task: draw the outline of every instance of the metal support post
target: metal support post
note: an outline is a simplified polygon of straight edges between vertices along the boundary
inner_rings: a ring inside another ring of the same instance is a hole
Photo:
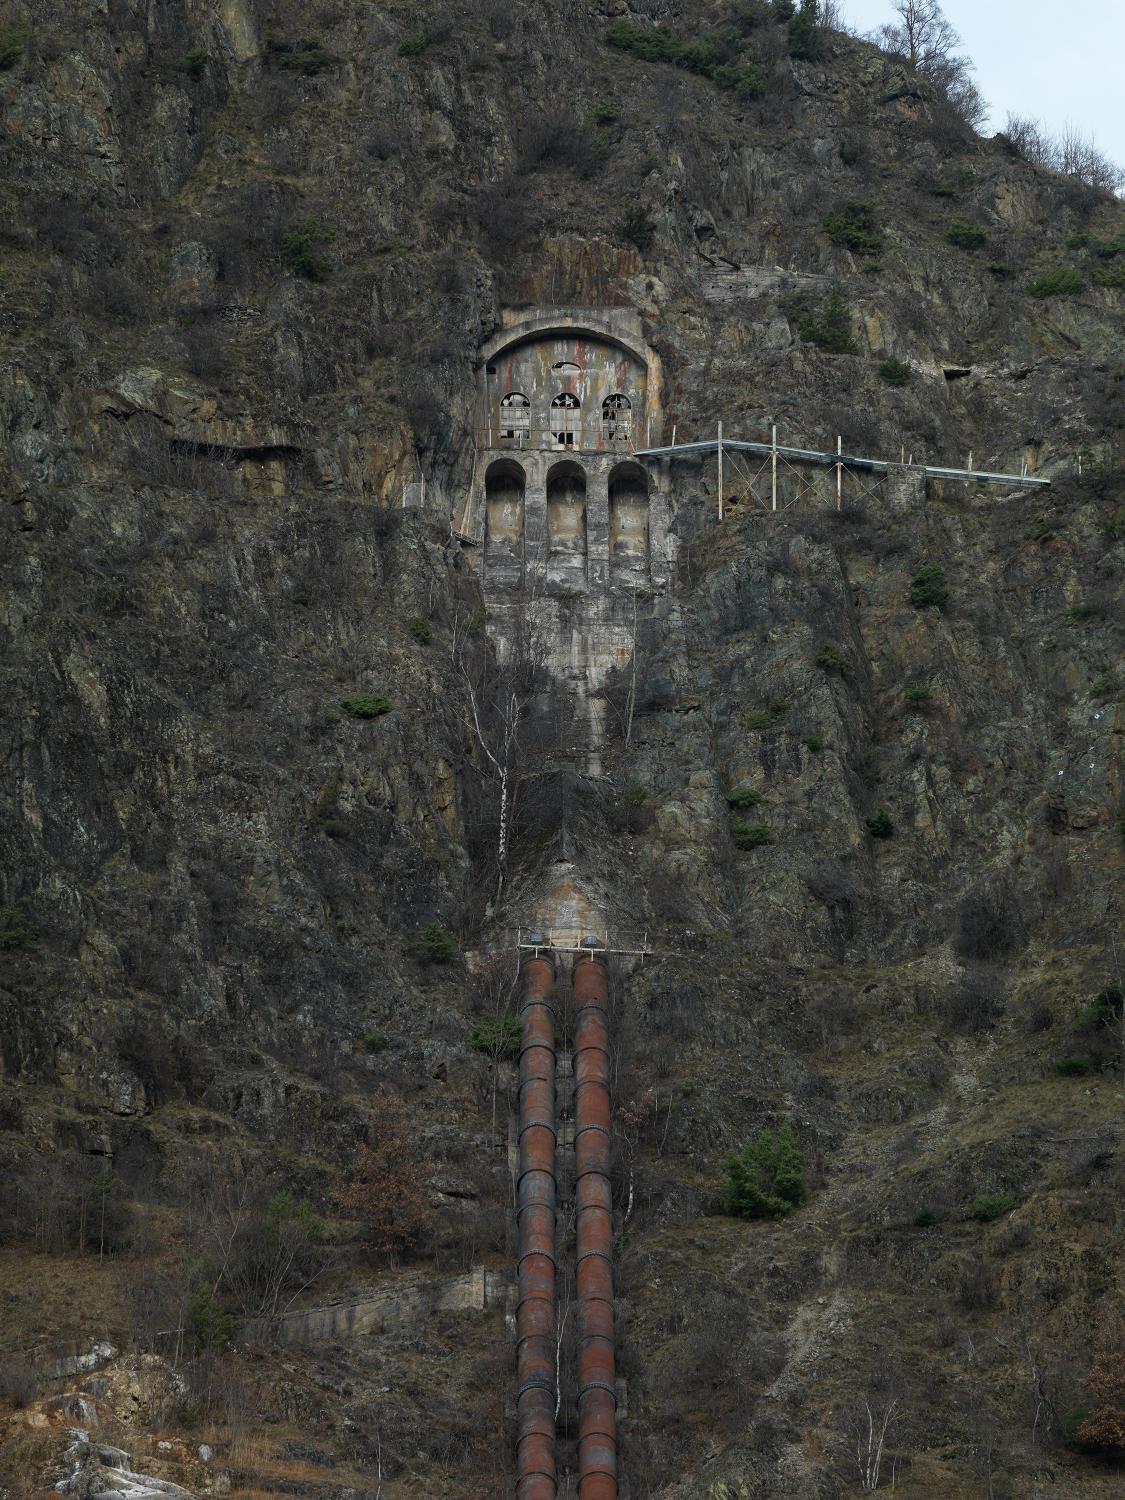
[[[717,439],[718,485],[718,518],[721,523],[724,518],[723,483],[723,425],[721,420],[718,424]]]
[[[772,424],[771,429],[771,511],[777,511],[777,462],[778,458],[777,439],[777,429],[776,424]]]
[[[838,512],[842,509],[842,479],[843,467],[839,459],[842,454],[842,436],[838,435],[837,444],[837,451],[838,461],[836,465],[836,508]]]

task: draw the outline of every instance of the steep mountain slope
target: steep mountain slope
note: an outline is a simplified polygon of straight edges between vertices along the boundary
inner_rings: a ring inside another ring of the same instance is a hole
[[[11,1496],[45,1494],[90,1409],[137,1466],[205,1492],[481,1496],[510,1484],[509,1175],[503,1140],[513,1080],[502,1037],[468,1042],[498,993],[483,961],[560,845],[594,870],[621,927],[648,929],[661,957],[617,978],[616,1017],[625,1493],[634,1498],[856,1493],[856,1423],[894,1410],[882,1483],[912,1496],[1109,1497],[1121,1468],[1072,1442],[1092,1361],[1119,1345],[1122,1302],[1121,986],[1125,218],[1120,204],[966,133],[910,70],[847,36],[824,35],[813,58],[790,57],[786,27],[749,6],[154,4],[14,5],[4,29],[3,458],[0,1157],[14,1207],[4,1223],[6,1412],[0,1478]],[[469,695],[493,670],[478,577],[448,530],[473,479],[475,353],[509,306],[635,307],[665,368],[667,431],[790,442],[1050,476],[1035,493],[937,484],[916,504],[849,489],[765,519],[748,494],[719,528],[712,471],[677,471],[675,584],[639,626],[633,731],[614,733],[598,783],[551,759],[523,797],[508,901],[493,909],[497,804]],[[231,1179],[310,1202],[327,1224],[330,1266],[297,1302],[382,1300],[374,1322],[303,1349],[224,1345],[223,1318],[263,1304],[228,1292],[216,1265]],[[384,1091],[403,1101],[431,1223],[401,1265],[365,1256],[338,1194],[361,1140],[396,1139]],[[805,1151],[811,1201],[792,1218],[753,1224],[721,1214],[723,1156],[789,1118]],[[657,21],[685,41],[736,23],[763,85],[756,95],[606,42],[607,27]],[[105,1335],[135,1362],[47,1379],[53,1362]],[[936,564],[949,592],[941,607],[912,599],[912,581]],[[738,821],[767,828],[770,842],[738,850]],[[1011,1197],[994,1219],[973,1217],[979,1195]],[[464,1291],[459,1277],[484,1263],[496,1282]]]

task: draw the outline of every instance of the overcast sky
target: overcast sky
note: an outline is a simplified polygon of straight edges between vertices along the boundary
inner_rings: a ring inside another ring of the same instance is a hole
[[[993,112],[986,133],[1002,129],[1008,111],[1038,118],[1054,133],[1070,121],[1096,140],[1103,152],[1125,165],[1125,0],[956,0],[943,0],[943,12],[963,37],[964,51],[976,64],[975,80]],[[895,18],[890,0],[843,0],[843,9],[852,29],[865,32]]]

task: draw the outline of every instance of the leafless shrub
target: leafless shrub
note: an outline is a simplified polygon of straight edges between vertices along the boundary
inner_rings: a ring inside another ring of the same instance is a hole
[[[229,369],[229,346],[227,332],[223,324],[214,319],[192,324],[185,332],[184,341],[187,367],[192,374],[201,379],[217,383],[222,381]]]
[[[265,155],[271,167],[279,173],[290,173],[300,171],[306,157],[302,141],[293,129],[287,124],[280,124],[268,132],[265,143]]]
[[[1004,1013],[1004,1002],[995,985],[984,979],[972,977],[943,997],[941,1009],[945,1021],[954,1029],[967,1035],[974,1035],[993,1027]]]
[[[850,911],[857,899],[858,893],[854,882],[838,865],[824,864],[811,871],[804,877],[806,886],[817,901],[830,908]]]
[[[997,881],[980,887],[965,898],[958,909],[954,939],[956,950],[962,957],[983,961],[1001,959],[1018,950],[1026,941],[1026,931],[1017,894],[1009,882]]]
[[[803,1029],[822,1049],[837,1046],[856,1028],[857,1014],[853,1001],[846,993],[830,996],[815,996],[804,1009],[802,1015]]]
[[[1054,1023],[1054,1013],[1047,999],[1040,998],[1028,1001],[1021,1009],[1020,1020],[1027,1031],[1034,1035],[1050,1029]]]
[[[129,471],[140,481],[154,486],[196,491],[212,494],[229,494],[234,487],[234,472],[225,451],[200,445],[177,444],[167,433],[162,423],[155,417],[143,415],[131,419],[125,432],[125,446]]]
[[[363,149],[373,160],[384,161],[393,159],[400,152],[403,141],[403,132],[401,126],[397,126],[391,117],[371,123],[363,136]]]
[[[90,276],[84,299],[86,310],[92,315],[120,323],[131,323],[140,316],[143,304],[140,292],[126,274],[112,267],[101,267]]]
[[[511,0],[478,0],[481,17],[494,39],[498,41],[505,41],[513,35],[519,9],[511,4]]]
[[[950,1309],[944,1308],[937,1311],[933,1318],[933,1331],[934,1341],[938,1348],[949,1349],[954,1347],[958,1344],[960,1337],[960,1330],[957,1322]]]
[[[745,1338],[747,1322],[746,1300],[723,1288],[716,1286],[701,1292],[690,1316],[685,1316],[682,1330],[676,1340],[676,1367],[693,1375],[700,1385],[715,1387],[723,1384],[730,1367],[732,1349],[742,1347]]]
[[[0,1399],[12,1400],[16,1408],[26,1407],[38,1393],[39,1382],[36,1368],[28,1361],[17,1356],[0,1360]]]
[[[862,1494],[873,1494],[879,1487],[885,1470],[894,1475],[900,1457],[892,1447],[894,1433],[902,1418],[901,1400],[895,1395],[873,1393],[844,1413],[841,1421],[838,1446],[841,1450],[841,1469],[854,1480],[858,1478]]]
[[[961,1267],[958,1284],[958,1301],[965,1311],[980,1312],[993,1307],[998,1299],[998,1284],[993,1270],[980,1258],[974,1256]]]
[[[501,1253],[505,1250],[506,1230],[504,1216],[486,1203],[463,1203],[447,1212],[433,1234],[429,1248],[435,1270],[442,1273],[463,1273],[469,1271],[485,1253]]]
[[[594,176],[604,165],[604,154],[599,150],[596,137],[589,128],[577,126],[572,122],[559,120],[552,116],[524,122],[518,132],[519,150],[517,169],[522,175],[529,175],[540,167],[556,166],[570,170],[584,180]]]
[[[220,276],[228,283],[238,284],[251,280],[262,265],[276,260],[283,230],[297,216],[295,196],[289,188],[272,183],[255,182],[240,191],[210,222],[204,234],[204,240],[218,262]]]
[[[1051,135],[1040,122],[1031,117],[1008,113],[1003,134],[1017,153],[1032,164],[1073,177],[1096,190],[1117,193],[1125,186],[1125,170],[1102,152],[1091,137],[1085,136],[1077,127],[1068,123],[1059,135]]]
[[[75,1152],[61,1152],[31,1161],[8,1189],[7,1208],[0,1230],[0,1240],[29,1243],[39,1252],[53,1254],[94,1250],[101,1255],[115,1253],[130,1246],[134,1231],[133,1208],[122,1183],[103,1158]]]
[[[510,255],[528,246],[535,224],[534,213],[525,184],[516,177],[507,177],[479,189],[473,203],[473,215],[485,241],[488,250],[494,258]]]
[[[206,1254],[213,1269],[214,1288],[230,1296],[244,1313],[274,1316],[283,1311],[325,1272],[328,1258],[322,1242],[322,1226],[307,1201],[295,1199],[288,1191],[276,1192],[260,1169],[232,1152],[213,1163],[207,1175],[194,1185],[186,1219],[193,1244]]]
[[[434,270],[435,282],[439,290],[449,293],[459,293],[464,291],[468,283],[468,273],[464,248],[459,246],[447,245],[434,258]]]
[[[143,1016],[134,1016],[118,1034],[116,1044],[118,1055],[140,1079],[149,1103],[156,1106],[183,1095],[191,1076],[190,1053],[160,1027],[153,1019]]]
[[[73,199],[65,197],[53,197],[47,200],[39,200],[30,209],[38,236],[58,254],[69,260],[78,260],[94,243],[87,209]]]
[[[180,976],[176,957],[163,936],[142,930],[121,945],[122,966],[126,977],[135,988],[149,991],[160,996],[168,996],[177,993]]]

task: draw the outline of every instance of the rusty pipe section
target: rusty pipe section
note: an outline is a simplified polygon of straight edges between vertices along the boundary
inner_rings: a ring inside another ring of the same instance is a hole
[[[608,1034],[608,975],[605,957],[592,953],[576,960],[573,972],[575,1028],[577,1283],[579,1358],[578,1393],[579,1425],[579,1500],[615,1500],[618,1494],[612,1249],[613,1239],[610,1167],[610,1064]]]
[[[557,1500],[556,1447],[556,1271],[555,1250],[556,1202],[555,1019],[553,1002],[554,968],[550,960],[536,955],[523,964],[522,977],[519,1118],[519,1173],[517,1195],[519,1257],[517,1265],[517,1500]]]

